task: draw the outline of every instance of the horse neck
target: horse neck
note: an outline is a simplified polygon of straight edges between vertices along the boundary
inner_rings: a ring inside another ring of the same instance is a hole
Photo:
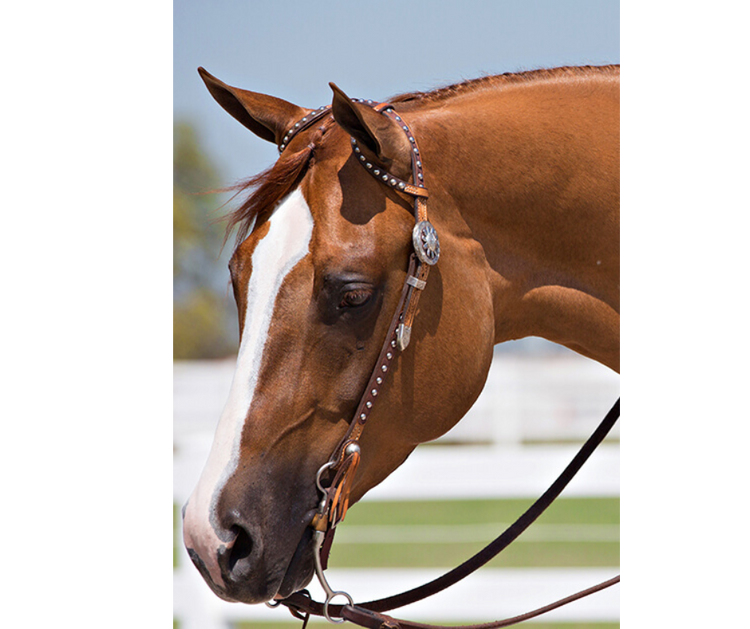
[[[483,90],[424,107],[412,115],[415,133],[419,138],[433,206],[454,209],[484,251],[495,311],[495,343],[535,335],[564,345],[617,371],[619,367],[619,77],[593,77],[588,80],[530,82]]]

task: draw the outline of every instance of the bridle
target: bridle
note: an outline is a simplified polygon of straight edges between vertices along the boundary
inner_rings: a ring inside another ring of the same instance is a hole
[[[571,462],[545,493],[502,534],[476,555],[441,577],[412,590],[387,598],[356,605],[348,592],[332,589],[325,575],[335,528],[345,517],[361,451],[359,443],[368,419],[397,354],[407,348],[421,292],[425,289],[430,267],[438,262],[441,250],[437,233],[427,217],[428,192],[425,187],[421,156],[416,139],[409,126],[390,104],[352,98],[356,102],[365,104],[397,123],[406,136],[411,147],[412,182],[407,182],[386,171],[368,158],[355,139],[351,139],[353,154],[367,172],[388,187],[413,197],[415,225],[412,234],[413,248],[400,298],[375,366],[347,431],[327,461],[317,472],[316,485],[322,497],[312,521],[315,572],[326,596],[325,602],[317,602],[304,590],[268,605],[274,607],[283,604],[297,617],[307,621],[312,613],[335,623],[346,620],[371,629],[442,629],[435,625],[426,625],[393,618],[382,613],[421,600],[454,584],[487,563],[519,536],[558,496],[604,438],[619,417],[619,399]],[[531,612],[494,623],[464,626],[468,629],[504,627],[529,619],[613,585],[621,579],[617,577]],[[290,128],[278,148],[281,154],[296,135],[330,113],[331,106],[327,105],[308,114]],[[346,598],[347,604],[331,604],[336,597]],[[323,475],[333,478],[328,486],[324,486]]]

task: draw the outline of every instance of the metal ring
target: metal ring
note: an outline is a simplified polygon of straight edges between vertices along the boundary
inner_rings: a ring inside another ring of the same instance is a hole
[[[282,602],[279,598],[279,600],[269,601],[266,602],[265,605],[270,608],[274,608],[278,607],[281,603]]]
[[[316,475],[316,485],[318,489],[321,493],[325,495],[326,489],[321,486],[320,478],[323,472],[334,465],[336,461],[329,461],[321,467],[318,471]]]
[[[345,620],[342,616],[340,619],[336,620],[330,617],[328,610],[329,605],[332,600],[337,596],[342,596],[346,597],[350,606],[354,605],[352,597],[346,592],[342,591],[333,591],[327,598],[324,605],[324,615],[327,620],[332,623],[337,624],[343,623]]]

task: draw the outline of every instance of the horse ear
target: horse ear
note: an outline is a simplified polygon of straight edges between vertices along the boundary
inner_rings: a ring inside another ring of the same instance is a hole
[[[279,145],[286,131],[297,121],[311,111],[274,97],[237,88],[227,85],[210,74],[203,68],[199,66],[198,71],[214,99],[231,115],[242,124],[263,139]]]
[[[374,110],[370,106],[352,101],[344,92],[333,83],[329,83],[333,93],[332,111],[335,121],[361,145],[372,151],[385,168],[400,177],[406,178],[411,171],[411,148],[405,135],[396,122]]]

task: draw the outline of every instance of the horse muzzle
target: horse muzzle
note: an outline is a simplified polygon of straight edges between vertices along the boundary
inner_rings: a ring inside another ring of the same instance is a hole
[[[227,601],[253,604],[269,601],[276,597],[285,597],[302,588],[311,580],[314,570],[312,547],[312,530],[307,525],[314,514],[312,510],[299,521],[299,525],[287,528],[282,526],[261,527],[257,522],[242,516],[238,509],[231,509],[221,517],[202,517],[198,509],[192,509],[192,496],[183,510],[183,541],[190,557],[204,579],[216,595]]]

